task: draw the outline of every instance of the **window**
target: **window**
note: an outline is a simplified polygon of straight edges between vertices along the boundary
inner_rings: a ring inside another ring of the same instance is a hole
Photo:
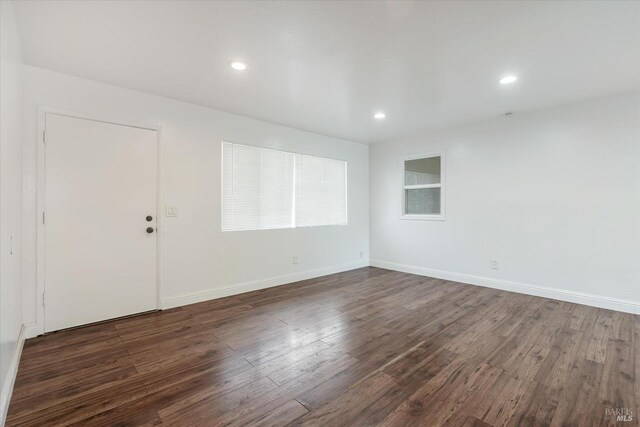
[[[222,231],[254,230],[331,225],[342,225],[347,223],[347,194],[346,190],[347,166],[345,161],[336,160],[223,142],[222,169]]]
[[[443,186],[444,177],[443,155],[438,154],[436,155],[430,155],[414,156],[403,159],[403,195],[402,200],[403,204],[402,211],[403,219],[444,219]]]

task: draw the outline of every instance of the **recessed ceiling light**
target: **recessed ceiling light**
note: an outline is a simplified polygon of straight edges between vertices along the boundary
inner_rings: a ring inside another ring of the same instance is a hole
[[[374,118],[380,120],[385,118],[386,116],[387,115],[383,112],[377,112],[374,114]]]
[[[518,78],[517,76],[513,75],[509,75],[504,77],[499,80],[499,83],[505,85],[505,84],[509,84],[515,82]]]
[[[239,61],[232,61],[230,64],[231,68],[232,68],[237,71],[243,71],[247,69],[247,65],[245,62]]]

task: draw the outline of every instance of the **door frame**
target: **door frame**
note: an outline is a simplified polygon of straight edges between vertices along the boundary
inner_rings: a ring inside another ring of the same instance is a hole
[[[36,152],[37,156],[36,175],[36,273],[36,324],[32,336],[40,335],[45,333],[45,293],[46,289],[45,276],[45,229],[46,225],[43,221],[45,211],[46,173],[46,138],[45,134],[47,114],[52,114],[106,123],[155,131],[157,139],[156,145],[157,155],[157,182],[156,213],[157,221],[155,237],[156,241],[156,309],[161,310],[162,271],[161,266],[163,219],[162,210],[162,126],[121,119],[113,118],[58,109],[39,105],[37,111]]]

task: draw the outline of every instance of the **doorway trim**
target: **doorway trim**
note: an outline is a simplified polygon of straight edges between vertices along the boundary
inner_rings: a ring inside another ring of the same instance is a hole
[[[36,251],[35,255],[36,269],[36,318],[35,327],[31,328],[29,337],[40,335],[45,333],[45,251],[45,226],[44,222],[46,181],[46,114],[52,114],[142,129],[156,131],[157,167],[157,178],[156,213],[157,217],[156,250],[156,309],[161,310],[162,270],[161,265],[163,220],[162,209],[162,126],[121,119],[64,110],[38,105],[37,110],[36,153],[37,158],[36,171]]]

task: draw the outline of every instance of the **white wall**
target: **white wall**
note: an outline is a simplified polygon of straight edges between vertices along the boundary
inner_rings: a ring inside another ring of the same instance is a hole
[[[0,389],[2,393],[0,397],[0,426],[3,418],[16,366],[16,355],[20,347],[19,337],[22,325],[21,250],[22,156],[21,126],[22,114],[22,73],[23,69],[21,47],[13,15],[12,4],[1,0],[0,5]]]
[[[412,272],[629,311],[640,301],[640,94],[633,93],[605,99],[454,128],[372,146],[370,151],[371,264]],[[440,151],[446,151],[446,221],[418,221],[400,220],[401,198],[401,156]],[[499,270],[489,269],[490,258],[499,259]]]
[[[36,212],[37,105],[108,118],[162,126],[162,204],[178,206],[179,215],[175,218],[162,217],[162,296],[165,307],[252,289],[257,286],[273,285],[317,274],[368,264],[368,146],[276,125],[160,97],[128,90],[33,67],[25,67],[25,114],[24,141],[25,147],[24,254],[25,322],[36,321],[36,305],[40,303],[36,293],[36,221],[40,214]],[[223,139],[241,143],[346,160],[348,164],[348,225],[297,229],[221,233],[220,177],[221,143]],[[227,288],[253,281],[263,281],[234,289]],[[298,265],[291,264],[293,255],[298,256]]]

